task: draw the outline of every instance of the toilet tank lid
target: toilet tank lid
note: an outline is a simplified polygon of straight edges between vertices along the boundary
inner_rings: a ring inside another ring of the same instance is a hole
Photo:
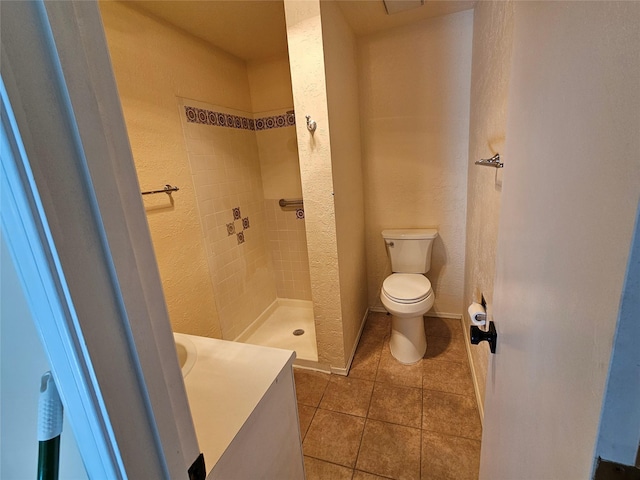
[[[383,238],[388,239],[435,239],[438,235],[437,229],[387,229],[382,231]]]

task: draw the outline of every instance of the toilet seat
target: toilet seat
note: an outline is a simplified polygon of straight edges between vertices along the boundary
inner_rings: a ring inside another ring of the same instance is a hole
[[[389,299],[400,304],[414,304],[422,301],[432,294],[432,289],[430,281],[424,275],[418,274],[414,274],[394,273],[385,279],[382,286],[382,290]]]

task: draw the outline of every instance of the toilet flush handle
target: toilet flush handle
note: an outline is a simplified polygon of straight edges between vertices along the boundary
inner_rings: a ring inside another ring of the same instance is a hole
[[[387,241],[385,242],[387,246],[392,247],[394,247],[394,242],[392,241]]]

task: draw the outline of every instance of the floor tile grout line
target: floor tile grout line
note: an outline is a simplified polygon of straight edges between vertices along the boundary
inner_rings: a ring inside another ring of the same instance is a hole
[[[481,440],[480,440],[466,436],[460,435],[455,435],[448,433],[441,432],[436,430],[426,429],[421,429],[421,431],[425,432],[425,431],[439,435],[443,435],[448,437],[459,438],[481,443]]]
[[[474,404],[475,402],[475,395],[473,394],[462,394],[453,392],[449,392],[440,390],[435,390],[432,388],[424,388],[421,390],[425,391],[424,390],[431,392],[438,393],[444,393],[452,395],[454,395],[462,397],[468,397],[474,400]]]
[[[339,466],[345,468],[350,469],[355,472],[355,466],[351,467],[331,461],[311,455],[303,453],[303,457],[307,457],[316,460],[333,465]]]
[[[381,478],[392,480],[397,480],[393,478],[395,477],[390,477],[386,475],[383,475],[366,470],[354,468],[354,476],[356,471],[357,471],[369,474],[374,475]]]
[[[421,411],[420,434],[420,448],[419,452],[420,478],[421,480],[423,477],[423,473],[422,469],[423,461],[423,441],[424,443],[423,431],[425,419],[424,393],[424,358],[421,365],[423,373],[422,375],[421,390],[420,396],[421,398]]]
[[[364,435],[365,430],[367,425],[368,419],[366,416],[364,419],[364,423],[362,431],[360,437],[358,448],[354,462],[354,473],[358,464],[359,456],[361,451]]]
[[[304,439],[305,439],[308,433],[314,418],[315,418],[318,408],[319,407],[315,407],[314,410],[314,412],[311,418],[311,419],[302,439],[302,443],[304,443]],[[304,455],[304,452],[303,453]]]
[[[422,463],[423,445],[423,431],[421,427],[420,431],[419,458],[419,465],[420,479],[424,478],[423,477],[422,467],[423,461]]]
[[[354,471],[353,476],[355,476],[355,469],[358,463],[359,458],[362,446],[364,435],[367,425],[369,418],[369,414],[375,388],[375,377],[376,379],[382,355],[382,352],[384,341],[380,344],[378,360],[376,366],[376,373],[374,377],[373,386],[367,409],[365,420],[361,434],[357,452],[354,465]]]

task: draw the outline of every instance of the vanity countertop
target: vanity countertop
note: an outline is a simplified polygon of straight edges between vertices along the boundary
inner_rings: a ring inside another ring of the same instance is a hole
[[[208,472],[216,464],[268,390],[289,363],[289,371],[295,358],[295,352],[286,350],[182,334],[175,334],[177,340],[183,338],[195,345],[197,356],[195,363],[184,379],[199,446],[204,455]]]

